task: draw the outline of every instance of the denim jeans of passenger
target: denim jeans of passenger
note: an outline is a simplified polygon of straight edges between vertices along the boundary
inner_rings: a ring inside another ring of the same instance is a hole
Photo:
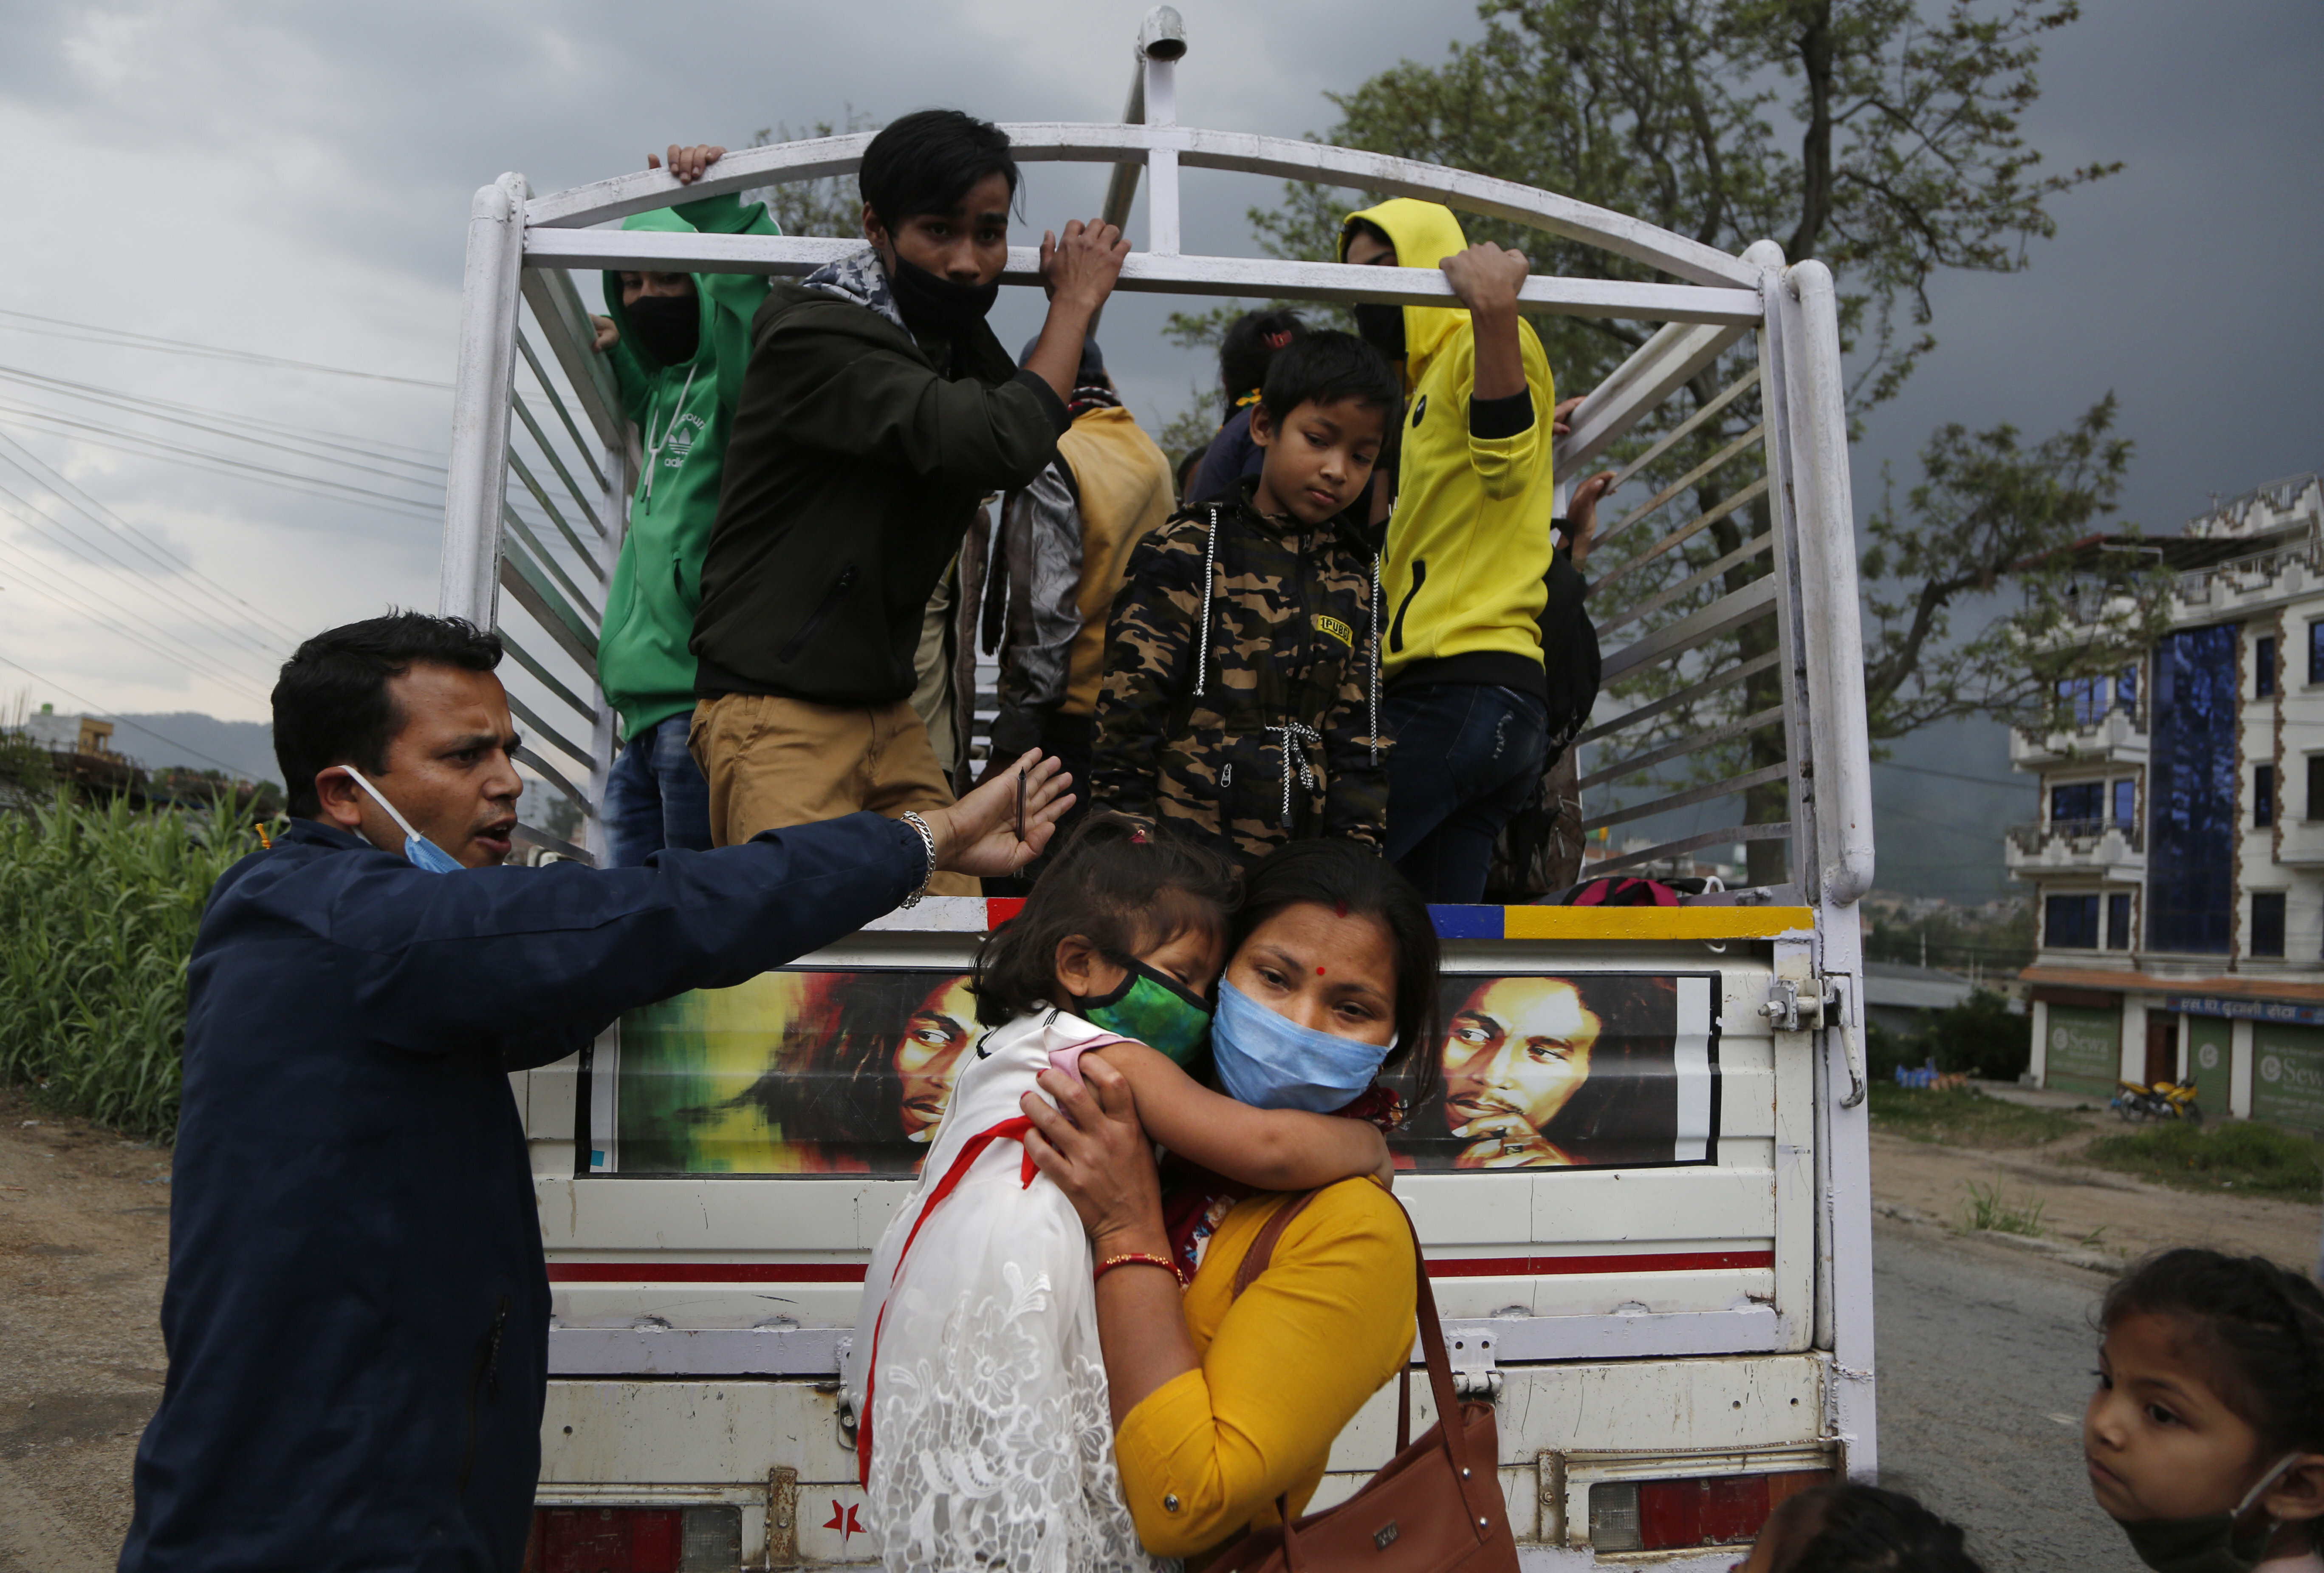
[[[1383,702],[1382,725],[1396,745],[1390,754],[1387,855],[1431,902],[1477,902],[1483,895],[1495,840],[1509,819],[1538,792],[1547,741],[1546,706],[1539,697],[1495,685],[1436,684],[1393,689]]]
[[[610,866],[636,866],[650,855],[668,847],[708,851],[713,846],[707,782],[687,747],[691,709],[666,718],[632,737],[618,754],[608,776],[604,810]]]

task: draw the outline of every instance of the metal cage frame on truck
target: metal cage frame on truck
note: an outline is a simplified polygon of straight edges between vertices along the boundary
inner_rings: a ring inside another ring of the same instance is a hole
[[[1463,1330],[1508,1360],[1679,1358],[1807,1346],[1825,1362],[1820,1435],[1858,1478],[1875,1470],[1869,1203],[1858,902],[1874,874],[1870,782],[1838,302],[1830,270],[1763,239],[1737,256],[1615,212],[1501,180],[1364,151],[1176,124],[1175,71],[1185,44],[1175,12],[1157,6],[1140,31],[1130,108],[1122,124],[1006,124],[1016,159],[1113,165],[1107,217],[1125,219],[1141,176],[1148,202],[1144,243],[1123,265],[1120,291],[1327,302],[1449,303],[1451,290],[1437,271],[1184,254],[1179,244],[1180,171],[1219,169],[1432,200],[1600,248],[1679,282],[1535,275],[1520,294],[1526,312],[1642,319],[1660,328],[1589,395],[1554,462],[1566,477],[1624,442],[1622,478],[1647,474],[1721,412],[1756,396],[1757,422],[1600,532],[1628,556],[1597,583],[1655,564],[1728,514],[1764,509],[1766,532],[1605,625],[1604,696],[1582,742],[1601,751],[1583,786],[1632,784],[1632,794],[1587,821],[1609,828],[1754,793],[1788,798],[1784,819],[1738,814],[1594,865],[1611,872],[1739,841],[1780,843],[1790,872],[1783,880],[1666,909],[1439,908],[1440,930],[1490,957],[1497,943],[1572,940],[1618,957],[1629,944],[1736,939],[1764,947],[1766,998],[1724,1002],[1812,1072],[1812,1126],[1774,1140],[1770,1185],[1813,1216],[1797,1237],[1812,1254],[1812,1306],[1462,1322]],[[609,223],[683,200],[855,172],[872,134],[860,133],[732,151],[692,186],[650,170],[539,197],[514,173],[478,190],[470,217],[439,609],[500,630],[513,663],[512,707],[529,738],[520,762],[579,807],[581,829],[571,840],[524,825],[521,837],[565,856],[593,860],[605,847],[598,810],[620,730],[595,681],[595,632],[621,542],[640,454],[569,269],[640,269],[799,275],[862,248],[858,240],[619,230]],[[567,1121],[576,1192],[593,1183],[589,1131],[605,1116],[605,1078],[590,1087],[586,1061],[530,1075],[559,1115],[528,1117],[533,1134]],[[680,1369],[827,1375],[837,1334],[812,1328],[754,1328],[747,1362],[710,1350]],[[963,899],[891,916],[837,950],[889,954],[983,930],[985,904]],[[1634,784],[1655,767],[1779,731],[1782,759],[1638,797]],[[1670,717],[1771,671],[1777,697],[1756,709],[1728,694],[1729,719],[1673,738]],[[1683,419],[1656,418],[1667,400],[1747,339],[1748,369]],[[1642,542],[1640,527],[1716,473],[1757,467],[1712,506]],[[608,1333],[590,1356],[552,1354],[552,1370],[630,1370]],[[1771,620],[1765,652],[1719,666],[1722,639]],[[1003,282],[1038,285],[1037,249],[1012,246]],[[1664,691],[1627,708],[1611,690],[1658,671]],[[1765,571],[1734,588],[1728,569],[1765,560]],[[551,1346],[578,1351],[587,1328],[564,1328]]]

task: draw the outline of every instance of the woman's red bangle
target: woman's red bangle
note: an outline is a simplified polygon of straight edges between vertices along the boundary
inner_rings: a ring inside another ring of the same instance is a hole
[[[1176,1277],[1180,1277],[1176,1264],[1167,1257],[1150,1253],[1130,1253],[1111,1256],[1100,1263],[1094,1269],[1093,1278],[1101,1278],[1115,1267],[1127,1264],[1144,1264],[1168,1271]]]

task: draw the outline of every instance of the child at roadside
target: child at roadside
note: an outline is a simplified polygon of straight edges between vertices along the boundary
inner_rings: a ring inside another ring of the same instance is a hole
[[[708,851],[712,843],[707,782],[687,747],[697,668],[688,645],[699,601],[702,562],[718,504],[728,441],[749,355],[749,328],[770,282],[760,274],[622,272],[604,274],[605,317],[595,318],[595,348],[608,356],[626,418],[636,427],[644,460],[630,505],[628,525],[608,593],[597,665],[604,693],[622,718],[622,745],[606,781],[604,810],[608,865],[632,867],[665,847]],[[632,216],[623,229],[753,235],[779,234],[762,203],[745,206],[731,192]],[[684,185],[698,181],[726,151],[721,146],[669,147],[669,170]]]
[[[1981,1567],[1965,1550],[1963,1531],[1911,1497],[1891,1490],[1858,1484],[1818,1486],[1784,1499],[1769,1516],[1745,1560],[1735,1564],[1733,1573],[1982,1573]]]
[[[1080,1056],[1093,1052],[1130,1079],[1145,1131],[1170,1150],[1259,1189],[1300,1190],[1388,1170],[1387,1146],[1376,1127],[1351,1118],[1251,1107],[1208,1088],[1187,1073],[1203,1053],[1211,1019],[1207,998],[1225,963],[1235,879],[1223,860],[1112,816],[1094,816],[1076,833],[1017,916],[984,942],[975,986],[984,1033],[959,1075],[918,1188],[884,1232],[870,1267],[844,1395],[858,1416],[858,1452],[874,1541],[887,1568],[988,1573],[993,1568],[1147,1568],[1113,1463],[1112,1423],[1094,1316],[1094,1281],[1125,1259],[1095,1263],[1074,1207],[1025,1154],[1019,1100],[1048,1069],[1077,1076]],[[1167,1256],[1127,1259],[1169,1270]]]
[[[1206,448],[1185,502],[1233,501],[1237,481],[1259,472],[1262,451],[1250,434],[1251,417],[1260,401],[1268,366],[1277,353],[1288,347],[1308,330],[1296,311],[1284,310],[1245,313],[1228,327],[1220,344],[1220,375],[1226,412],[1222,427]]]
[[[2312,1281],[2265,1260],[2188,1247],[2152,1255],[2115,1283],[2103,1302],[2097,1388],[2086,1411],[2082,1441],[2098,1504],[2120,1524],[2140,1560],[2162,1573],[2263,1569],[2264,1573],[2324,1573],[2319,1530],[2324,1528],[2324,1294]]]
[[[1379,609],[1374,555],[1365,546],[1370,476],[1396,411],[1396,375],[1379,355],[1350,334],[1315,331],[1275,356],[1251,428],[1265,457],[1260,475],[1239,481],[1234,500],[1189,507],[1139,544],[1111,614],[1090,786],[1094,802],[1177,828],[1236,860],[1254,859],[1295,838],[1328,836],[1383,847],[1388,816],[1388,748],[1379,736]]]

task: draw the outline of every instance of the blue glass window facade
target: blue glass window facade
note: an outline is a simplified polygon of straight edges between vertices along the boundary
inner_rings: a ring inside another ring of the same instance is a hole
[[[2098,896],[2092,893],[2074,895],[2052,895],[2046,898],[2043,941],[2046,948],[2095,949],[2098,948]]]
[[[2230,877],[2238,780],[2236,660],[2238,632],[2230,625],[2179,631],[2160,641],[2155,650],[2149,776],[2148,948],[2183,954],[2224,954],[2230,950],[2234,897]]]
[[[2106,948],[2110,950],[2128,950],[2132,945],[2131,918],[2132,898],[2127,893],[2107,894],[2106,902],[2107,922],[2106,936]]]
[[[2093,723],[2104,710],[2103,680],[2089,678],[2059,680],[2057,689],[2061,711],[2076,726],[2085,726]]]
[[[2053,823],[2080,822],[2094,822],[2101,819],[2104,813],[2105,783],[2099,781],[2063,784],[2054,787],[2052,795],[2052,819]]]
[[[2136,782],[2133,779],[2119,779],[2112,783],[2113,805],[2111,818],[2114,823],[2126,828],[2135,824]]]
[[[2116,704],[2125,711],[2134,710],[2137,697],[2139,667],[2135,663],[2124,668],[2116,683]]]
[[[2324,683],[2324,619],[2308,624],[2309,645],[2308,680],[2310,684]]]
[[[2251,928],[2250,954],[2255,957],[2281,957],[2284,955],[2286,902],[2285,893],[2254,893],[2251,898]]]

